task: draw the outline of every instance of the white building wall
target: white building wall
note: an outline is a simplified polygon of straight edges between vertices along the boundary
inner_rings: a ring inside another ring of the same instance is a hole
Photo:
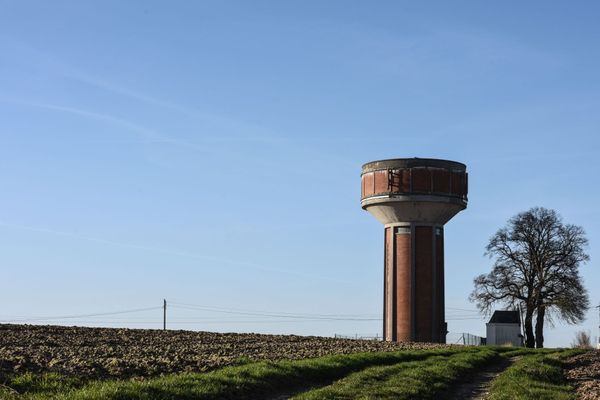
[[[487,345],[505,345],[509,344],[515,346],[522,346],[522,342],[520,336],[521,333],[519,324],[513,323],[486,323],[487,339]]]
[[[495,324],[486,323],[486,344],[489,345],[495,345],[496,343],[496,337],[495,332],[496,332],[495,328]]]

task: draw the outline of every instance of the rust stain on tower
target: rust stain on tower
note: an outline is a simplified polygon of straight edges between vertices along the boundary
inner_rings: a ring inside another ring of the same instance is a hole
[[[375,161],[363,165],[361,177],[361,206],[384,224],[384,287],[383,336],[386,341],[412,341],[445,343],[447,330],[444,308],[444,278],[443,225],[467,206],[467,180],[466,165],[457,162],[435,159],[408,158]]]

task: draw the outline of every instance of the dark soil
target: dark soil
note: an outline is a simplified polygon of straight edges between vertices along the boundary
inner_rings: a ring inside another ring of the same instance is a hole
[[[566,375],[570,382],[576,387],[578,399],[583,400],[593,400],[600,399],[600,350],[594,350],[569,358],[566,362]]]
[[[285,335],[273,335],[150,330],[21,325],[0,325],[0,384],[7,375],[26,373],[55,372],[69,376],[99,379],[110,378],[146,377],[179,372],[202,372],[246,361],[292,359],[302,359],[334,354],[441,347],[445,345],[431,344],[398,343]]]

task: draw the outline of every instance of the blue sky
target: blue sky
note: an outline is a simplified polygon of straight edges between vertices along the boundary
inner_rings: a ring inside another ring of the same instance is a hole
[[[599,186],[600,62],[597,2],[316,2],[0,1],[0,275],[0,320],[106,312],[160,306],[164,297],[170,302],[234,309],[360,317],[367,320],[298,320],[175,308],[169,310],[171,328],[327,335],[381,332],[383,226],[360,208],[360,165],[376,159],[414,156],[451,159],[466,163],[470,174],[469,206],[446,226],[446,297],[449,331],[485,335],[485,325],[467,299],[474,276],[489,271],[492,262],[483,255],[486,240],[512,216],[537,205],[556,209],[567,222],[584,226],[589,238],[591,261],[581,269],[593,305],[598,305]],[[85,325],[161,327],[161,310],[67,320]],[[582,326],[557,325],[546,334],[548,346],[569,345],[576,330],[583,329],[597,337],[598,315],[593,309]]]

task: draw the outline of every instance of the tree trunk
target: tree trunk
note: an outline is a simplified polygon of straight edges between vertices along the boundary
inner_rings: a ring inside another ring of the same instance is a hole
[[[528,348],[534,348],[535,346],[535,341],[532,322],[533,316],[533,312],[530,310],[526,310],[525,321],[524,319],[525,335],[525,346]]]
[[[543,348],[544,339],[543,332],[543,327],[545,315],[545,306],[539,306],[537,311],[535,331],[535,338],[536,348]]]

